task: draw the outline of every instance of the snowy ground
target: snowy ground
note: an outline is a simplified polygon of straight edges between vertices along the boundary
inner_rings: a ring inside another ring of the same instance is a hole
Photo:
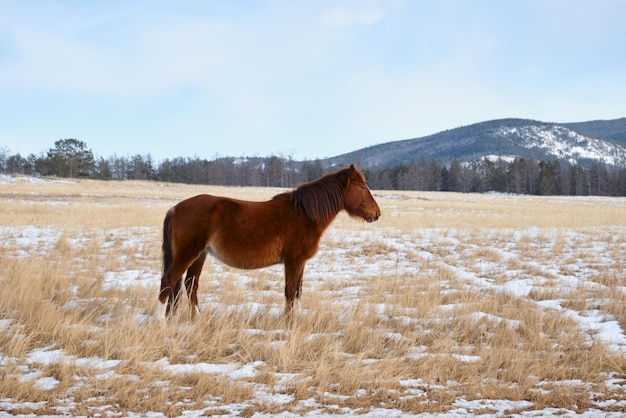
[[[472,238],[476,231],[431,229],[421,230],[415,234],[390,234],[388,229],[382,234],[374,228],[347,231],[331,228],[324,238],[319,254],[306,266],[304,296],[326,289],[328,276],[339,282],[350,282],[355,274],[363,281],[391,272],[397,275],[410,275],[424,269],[445,269],[469,287],[497,291],[519,298],[527,298],[532,291],[549,281],[564,294],[585,287],[592,289],[604,286],[591,279],[602,269],[623,265],[625,255],[626,230],[618,228],[599,231],[556,231],[534,227],[522,230],[482,230],[483,241],[494,256],[479,263],[451,263],[442,254],[459,253],[458,260],[463,260],[464,252],[473,254],[477,249]],[[322,417],[359,415],[365,417],[431,417],[480,415],[487,417],[514,416],[550,416],[611,417],[626,416],[626,412],[606,412],[607,404],[611,411],[626,410],[626,400],[603,400],[584,411],[575,411],[562,408],[533,409],[532,402],[501,399],[467,400],[459,397],[445,414],[424,413],[412,416],[396,409],[372,408],[368,411],[338,408],[334,414],[320,408],[315,399],[302,400],[292,410],[302,410],[302,416]],[[30,351],[20,368],[23,372],[19,379],[41,390],[53,389],[60,383],[53,377],[43,375],[39,368],[52,364],[73,364],[93,368],[95,380],[109,378],[120,364],[120,360],[105,360],[98,358],[76,358],[55,347],[53,340],[49,345]],[[595,306],[580,310],[564,305],[560,298],[537,300],[537,305],[549,312],[559,312],[576,320],[587,333],[589,340],[605,343],[615,352],[626,356],[626,334],[617,321]],[[23,257],[36,251],[44,255],[57,243],[62,232],[53,226],[41,228],[31,226],[19,227],[0,227],[2,257]],[[193,364],[172,364],[168,358],[163,358],[150,366],[175,374],[199,371],[235,381],[255,376],[264,365],[263,361],[226,364],[197,363]],[[106,271],[101,279],[101,288],[142,289],[156,295],[159,276],[158,267],[153,263],[137,269]],[[257,384],[253,392],[255,398],[271,404],[289,403],[293,396],[276,389],[295,377],[289,374],[277,374],[277,383],[271,388],[264,384]],[[141,227],[109,231],[130,248],[143,248],[137,241],[137,236],[150,243],[159,242],[160,226],[149,229]],[[237,416],[248,407],[245,403],[225,404],[209,399],[202,408],[184,410],[185,417],[212,415],[216,404],[224,415]],[[360,299],[362,292],[358,286],[338,285],[337,301],[348,306]],[[26,403],[18,404],[0,394],[0,416],[10,416],[9,412],[33,409],[36,405]],[[386,250],[366,258],[356,258],[344,248],[364,243]],[[419,399],[425,395],[419,392],[425,383],[418,376],[398,382],[407,394]],[[242,309],[249,313],[257,309],[280,314],[281,304],[267,307],[250,299],[243,307],[221,307],[225,309]],[[477,311],[473,315],[477,323],[482,320],[501,322],[510,327],[518,326],[515,320],[496,317],[489,313]],[[607,375],[605,383],[608,388],[626,391],[625,369],[621,376]],[[520,241],[536,243],[537,261],[530,260],[520,254]],[[220,300],[205,293],[200,295],[202,308],[220,306]],[[280,266],[265,270],[280,290],[282,273]],[[534,270],[516,271],[503,261],[522,260]],[[0,331],[10,329],[13,319],[0,308]],[[620,284],[612,291],[626,293],[626,278],[623,271],[616,273]],[[558,257],[549,257],[558,236],[564,246]],[[147,414],[127,413],[123,416],[161,417],[166,415],[156,411]],[[476,356],[458,354],[455,358],[461,362],[477,362]],[[254,273],[246,272],[239,275],[240,285],[244,287]],[[0,369],[16,360],[0,353]],[[103,236],[99,245],[103,252],[114,244]],[[389,308],[382,303],[372,308],[378,310],[382,319]],[[139,322],[150,322],[150,317],[145,312],[136,314]],[[69,236],[70,245],[81,245],[81,236]],[[615,238],[600,241],[595,238],[600,234],[610,234]],[[220,283],[207,277],[207,287],[218,287]],[[208,268],[218,272],[226,268],[214,263]],[[414,357],[424,356],[423,348],[415,347]],[[111,410],[106,410],[100,416],[121,416]],[[616,242],[623,247],[618,251],[609,247],[611,242]],[[58,415],[67,415],[71,409],[57,408]],[[84,236],[98,237],[99,231],[87,231]],[[287,417],[299,414],[284,411],[279,416]],[[140,251],[132,256],[141,259],[147,256]],[[580,258],[580,252],[594,254],[589,258]],[[576,386],[585,382],[560,382]],[[452,307],[443,305],[438,308],[442,312]],[[256,418],[270,415],[255,413]],[[514,415],[509,411],[523,411]],[[527,271],[541,272],[534,275]]]

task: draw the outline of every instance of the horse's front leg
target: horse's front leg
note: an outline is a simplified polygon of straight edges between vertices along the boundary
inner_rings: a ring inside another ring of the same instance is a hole
[[[285,296],[286,300],[285,311],[285,316],[291,323],[294,303],[295,299],[300,297],[301,295],[302,282],[304,267],[306,260],[299,260],[295,261],[289,260],[291,261],[285,261]]]

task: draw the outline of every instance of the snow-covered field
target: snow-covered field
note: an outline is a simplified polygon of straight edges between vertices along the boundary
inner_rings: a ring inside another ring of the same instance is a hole
[[[507,223],[507,216],[518,216],[547,201],[526,197],[376,192],[383,216],[379,222],[366,226],[342,216],[326,232],[317,255],[307,264],[298,322],[288,330],[280,320],[283,305],[281,265],[257,271],[237,271],[210,260],[205,266],[199,292],[202,314],[194,324],[181,312],[171,325],[179,331],[165,330],[150,317],[159,285],[161,220],[150,212],[161,213],[177,198],[111,200],[110,209],[123,218],[128,212],[118,210],[130,200],[137,211],[146,210],[145,222],[122,226],[107,218],[105,226],[92,226],[99,210],[107,210],[108,199],[91,199],[97,192],[58,192],[43,199],[35,192],[14,192],[14,180],[4,177],[0,183],[0,201],[7,211],[17,204],[34,216],[0,221],[0,287],[0,377],[21,390],[0,392],[0,416],[312,416],[418,417],[453,416],[550,416],[615,417],[626,414],[626,309],[626,226],[621,222],[583,222],[597,208],[613,208],[626,214],[626,199],[578,198],[550,200],[546,217],[558,218],[574,208],[587,208],[569,224],[532,218]],[[25,315],[5,287],[21,274],[20,282],[50,280],[55,291],[36,303],[62,319],[47,330],[37,308]],[[121,400],[119,385],[145,392],[141,404],[131,405]],[[89,216],[67,224],[62,206],[71,206]],[[225,351],[211,355],[191,351],[184,339],[200,340],[192,346]],[[354,384],[332,370],[340,365],[354,368]],[[215,382],[215,393],[193,389],[207,376]],[[226,332],[216,324],[222,318],[244,317]],[[147,401],[150,396],[163,396],[162,409]],[[165,337],[161,346],[148,335],[161,332]],[[546,368],[560,367],[558,374],[541,370],[543,358]],[[236,396],[227,392],[228,385],[246,393]],[[174,399],[160,393],[169,391],[184,393]],[[311,346],[309,351],[298,350],[296,346]],[[111,344],[107,350],[92,345]],[[37,338],[28,334],[38,328]]]

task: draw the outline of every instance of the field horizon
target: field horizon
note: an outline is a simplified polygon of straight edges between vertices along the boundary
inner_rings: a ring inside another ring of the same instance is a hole
[[[161,228],[165,212],[178,201],[204,192],[260,202],[285,190],[278,188],[222,187],[131,181],[122,182],[0,176],[0,416],[303,416],[320,417],[344,415],[422,417],[455,415],[619,417],[626,408],[626,198],[499,195],[372,190],[383,214],[379,221],[368,225],[340,214],[322,237],[319,252],[305,266],[302,296],[291,328],[284,321],[283,270],[281,265],[257,270],[236,270],[208,257],[198,290],[201,313],[192,321],[184,299],[176,316],[166,323],[152,320],[161,276]]]

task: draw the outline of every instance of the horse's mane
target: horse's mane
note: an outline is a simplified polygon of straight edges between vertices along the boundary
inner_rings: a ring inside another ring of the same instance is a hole
[[[329,174],[317,180],[307,183],[301,185],[288,194],[297,211],[309,218],[316,226],[328,225],[334,218],[344,207],[344,190],[345,186],[338,180],[345,169],[338,172]]]

